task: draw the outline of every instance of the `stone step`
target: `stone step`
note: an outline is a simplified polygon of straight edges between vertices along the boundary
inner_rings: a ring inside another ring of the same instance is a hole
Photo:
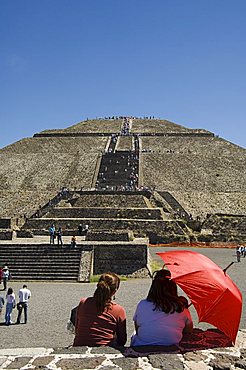
[[[15,268],[19,268],[22,269],[23,265],[25,268],[30,266],[30,261],[32,262],[31,264],[32,268],[39,268],[41,263],[45,263],[46,266],[55,267],[57,267],[58,265],[57,261],[52,261],[48,260],[46,261],[42,259],[43,260],[35,261],[31,261],[31,259],[27,261],[25,257],[25,259],[21,258],[17,259],[11,259],[10,261],[12,267],[15,266]],[[60,268],[62,266],[67,268],[72,269],[76,266],[76,269],[79,265],[79,262],[77,261],[67,262],[69,261],[59,261],[59,266]],[[15,258],[17,257],[15,256],[14,256]]]
[[[78,250],[66,247],[58,247],[46,245],[26,245],[2,244],[0,247],[0,261],[5,261],[9,268],[14,279],[25,280],[25,279],[32,280],[70,280],[77,281],[79,276],[81,256],[83,253],[80,248]]]
[[[31,281],[35,280],[44,281],[74,281],[74,282],[78,280],[78,277],[76,276],[67,276],[69,275],[64,276],[52,275],[46,276],[40,275],[36,275],[32,273],[33,274],[27,275],[29,274],[21,275],[17,276],[12,279],[15,281]]]
[[[0,252],[0,256],[4,254],[4,255],[9,254],[7,255],[18,256],[23,256],[23,258],[27,258],[30,257],[30,259],[39,258],[43,258],[41,259],[47,258],[51,258],[51,257],[63,260],[76,260],[80,255],[81,254],[77,254],[73,256],[65,255],[60,255],[57,253],[49,253],[45,254],[36,252],[32,253],[29,251],[24,251],[26,250],[20,251],[18,251],[4,250]]]
[[[11,264],[11,273],[14,274],[14,273],[20,275],[18,274],[30,272],[33,274],[33,273],[38,274],[46,274],[45,270],[46,271],[49,273],[56,274],[60,274],[61,272],[62,274],[61,266],[59,266],[59,270],[57,266],[55,266],[45,265],[45,269],[40,267],[39,268],[32,265],[33,266],[25,266],[21,267],[17,266]],[[78,271],[79,265],[71,268],[65,268],[65,269],[63,273],[66,274],[78,274]]]

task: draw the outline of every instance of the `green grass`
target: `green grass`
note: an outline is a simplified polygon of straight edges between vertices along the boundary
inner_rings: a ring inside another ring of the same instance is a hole
[[[90,283],[95,283],[95,282],[97,283],[98,282],[101,275],[92,275],[90,278]],[[127,279],[128,278],[124,275],[118,275],[121,281],[126,281]]]
[[[158,262],[159,261],[152,260],[150,263],[150,268],[152,273],[155,271],[162,269],[163,263],[162,261]]]

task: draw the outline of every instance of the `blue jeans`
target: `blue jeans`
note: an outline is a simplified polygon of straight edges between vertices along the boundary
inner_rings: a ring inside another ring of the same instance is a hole
[[[50,244],[54,244],[55,234],[50,234]]]
[[[5,320],[5,324],[9,325],[11,322],[11,315],[13,308],[13,303],[7,303],[6,306]]]

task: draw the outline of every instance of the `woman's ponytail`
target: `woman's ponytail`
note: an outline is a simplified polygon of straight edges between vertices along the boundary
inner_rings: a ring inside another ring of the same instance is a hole
[[[98,282],[96,290],[94,294],[94,297],[96,301],[96,305],[99,312],[103,312],[106,309],[110,309],[112,296],[119,287],[120,281],[119,276],[114,273],[109,272],[107,273],[102,274]]]

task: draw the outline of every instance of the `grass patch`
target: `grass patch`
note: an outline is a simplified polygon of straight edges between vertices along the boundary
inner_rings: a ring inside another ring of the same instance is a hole
[[[101,275],[92,275],[90,278],[90,283],[96,283],[98,282]],[[124,275],[118,275],[120,279],[120,281],[125,281],[129,279]]]
[[[153,273],[155,271],[162,269],[162,267],[164,262],[162,261],[159,262],[155,260],[151,260],[153,261],[150,261],[150,265],[151,273]]]

